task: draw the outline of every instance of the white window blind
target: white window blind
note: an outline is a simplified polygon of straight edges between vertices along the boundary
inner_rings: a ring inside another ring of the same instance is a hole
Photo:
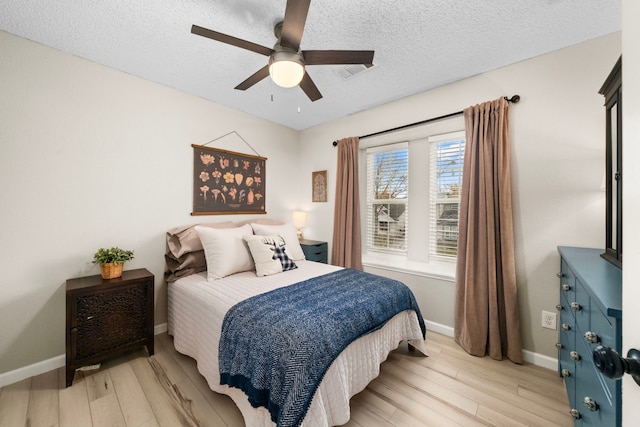
[[[430,149],[430,211],[429,215],[430,223],[429,255],[436,258],[455,259],[457,255],[458,225],[460,198],[464,158],[465,140],[465,133],[461,131],[429,137]]]
[[[408,142],[382,146],[367,149],[367,173],[366,222],[367,246],[368,250],[406,253],[407,247],[408,203],[409,199],[408,176]]]

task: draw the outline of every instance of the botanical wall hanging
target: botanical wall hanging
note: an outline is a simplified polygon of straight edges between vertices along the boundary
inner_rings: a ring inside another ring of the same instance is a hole
[[[318,171],[312,172],[312,202],[327,202],[327,171],[325,170],[323,171]]]
[[[191,145],[194,149],[194,162],[193,215],[226,214],[265,214],[266,158],[197,145]]]

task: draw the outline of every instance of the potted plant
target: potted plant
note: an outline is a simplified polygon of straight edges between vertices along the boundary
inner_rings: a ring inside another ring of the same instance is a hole
[[[134,257],[134,252],[129,250],[124,250],[117,247],[113,247],[109,249],[101,248],[94,254],[93,263],[100,264],[102,279],[111,279],[121,277],[122,273],[123,265],[126,261],[131,261]]]

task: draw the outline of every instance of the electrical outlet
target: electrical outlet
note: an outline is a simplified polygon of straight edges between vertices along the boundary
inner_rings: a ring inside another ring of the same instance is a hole
[[[553,329],[551,330],[556,330],[556,323],[557,313],[554,312],[542,311],[542,319],[541,326],[544,328]]]

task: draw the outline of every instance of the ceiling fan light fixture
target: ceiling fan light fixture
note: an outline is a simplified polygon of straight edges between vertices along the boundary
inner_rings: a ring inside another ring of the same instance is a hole
[[[274,52],[270,57],[269,64],[269,74],[273,81],[279,86],[286,88],[297,86],[301,81],[305,73],[304,64],[300,53],[283,50]]]

